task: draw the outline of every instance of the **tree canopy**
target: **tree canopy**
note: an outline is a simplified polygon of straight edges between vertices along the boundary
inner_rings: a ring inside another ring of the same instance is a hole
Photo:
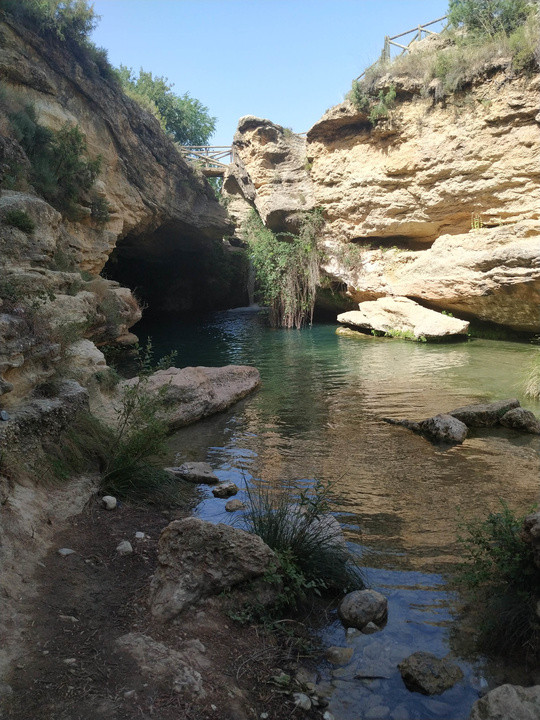
[[[187,93],[179,96],[172,92],[173,85],[165,77],[153,76],[151,72],[140,69],[137,76],[132,69],[121,64],[118,73],[122,86],[127,93],[148,109],[154,111],[166,131],[173,137],[175,141],[183,145],[201,145],[208,144],[210,138],[215,131],[216,118],[210,116],[208,108]]]
[[[524,24],[528,17],[534,10],[534,4],[526,0],[449,0],[448,17],[451,24],[455,26],[464,25],[467,30],[481,34],[493,36],[501,32],[508,35]]]

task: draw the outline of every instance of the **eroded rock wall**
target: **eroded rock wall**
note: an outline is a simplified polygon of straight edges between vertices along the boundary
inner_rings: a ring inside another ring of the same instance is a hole
[[[348,101],[329,110],[305,137],[288,137],[282,128],[262,119],[242,118],[234,142],[239,161],[255,189],[255,196],[243,200],[255,207],[270,228],[284,230],[294,213],[317,206],[324,208],[325,227],[326,274],[347,285],[347,294],[357,302],[390,295],[407,296],[435,309],[451,311],[467,319],[480,319],[525,332],[538,332],[540,293],[540,76],[516,77],[501,69],[487,77],[476,78],[470,88],[439,103],[421,94],[420,89],[394,78],[398,101],[390,115],[373,126],[366,112],[360,112]],[[235,192],[231,203],[238,202],[239,192]]]

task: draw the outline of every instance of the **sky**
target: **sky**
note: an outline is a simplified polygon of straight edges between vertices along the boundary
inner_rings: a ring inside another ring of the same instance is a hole
[[[107,49],[113,66],[123,64],[137,71],[141,67],[155,75],[167,77],[177,95],[188,93],[202,102],[217,119],[217,130],[211,141],[212,145],[230,145],[240,117],[250,115],[266,118],[298,133],[305,132],[332,106],[341,102],[356,77],[380,55],[385,35],[394,35],[443,16],[449,0],[93,0],[94,10],[102,19],[91,37],[96,44]]]

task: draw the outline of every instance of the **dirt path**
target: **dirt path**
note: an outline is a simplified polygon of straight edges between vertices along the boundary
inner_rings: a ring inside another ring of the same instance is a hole
[[[71,520],[69,526],[57,533],[53,547],[40,564],[34,581],[39,590],[29,609],[28,653],[17,665],[8,681],[13,690],[2,717],[18,720],[129,720],[229,719],[240,720],[262,717],[279,720],[296,716],[321,718],[321,710],[307,712],[296,709],[291,698],[269,682],[270,677],[284,671],[294,675],[297,660],[293,653],[285,654],[268,635],[253,627],[239,627],[230,620],[216,600],[200,604],[182,617],[181,624],[163,626],[153,622],[146,605],[148,582],[155,566],[159,533],[167,523],[185,513],[166,513],[153,509],[137,509],[124,505],[110,513],[93,500],[84,512]],[[205,670],[201,671],[204,696],[192,697],[172,690],[171,684],[148,676],[131,656],[119,649],[116,640],[127,633],[139,633],[179,650],[196,639],[203,644]],[[119,555],[115,549],[122,540],[130,540],[134,553]],[[64,557],[57,553],[60,547],[76,551]],[[145,539],[135,539],[135,532],[145,532]]]

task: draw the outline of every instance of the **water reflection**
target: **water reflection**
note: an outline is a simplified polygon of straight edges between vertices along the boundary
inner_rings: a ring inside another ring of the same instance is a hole
[[[390,597],[389,624],[381,634],[348,638],[338,623],[327,628],[325,639],[332,644],[352,644],[356,651],[350,667],[325,670],[335,689],[329,707],[338,720],[366,717],[413,718],[465,718],[477,693],[480,669],[464,661],[465,681],[437,698],[425,698],[405,690],[396,669],[397,662],[420,648],[442,655],[449,651],[448,630],[452,623],[452,602],[440,574],[455,559],[457,505],[465,518],[484,514],[487,507],[496,507],[500,497],[524,512],[539,498],[539,439],[504,429],[474,431],[463,445],[445,451],[402,428],[383,423],[382,416],[419,419],[469,403],[518,395],[523,405],[539,412],[538,403],[526,403],[519,388],[535,350],[527,345],[481,341],[451,345],[424,345],[384,339],[336,337],[333,326],[318,326],[301,332],[269,330],[256,314],[221,314],[187,325],[151,327],[155,346],[165,352],[177,348],[181,365],[253,364],[261,370],[263,388],[228,411],[178,432],[170,441],[170,450],[182,460],[209,460],[222,480],[233,480],[241,486],[255,477],[276,484],[316,477],[334,482],[343,499],[338,515],[352,548],[365,554],[373,583]],[[210,497],[197,509],[201,516],[224,520],[223,502]],[[370,682],[354,678],[361,668],[377,667],[386,678]]]

